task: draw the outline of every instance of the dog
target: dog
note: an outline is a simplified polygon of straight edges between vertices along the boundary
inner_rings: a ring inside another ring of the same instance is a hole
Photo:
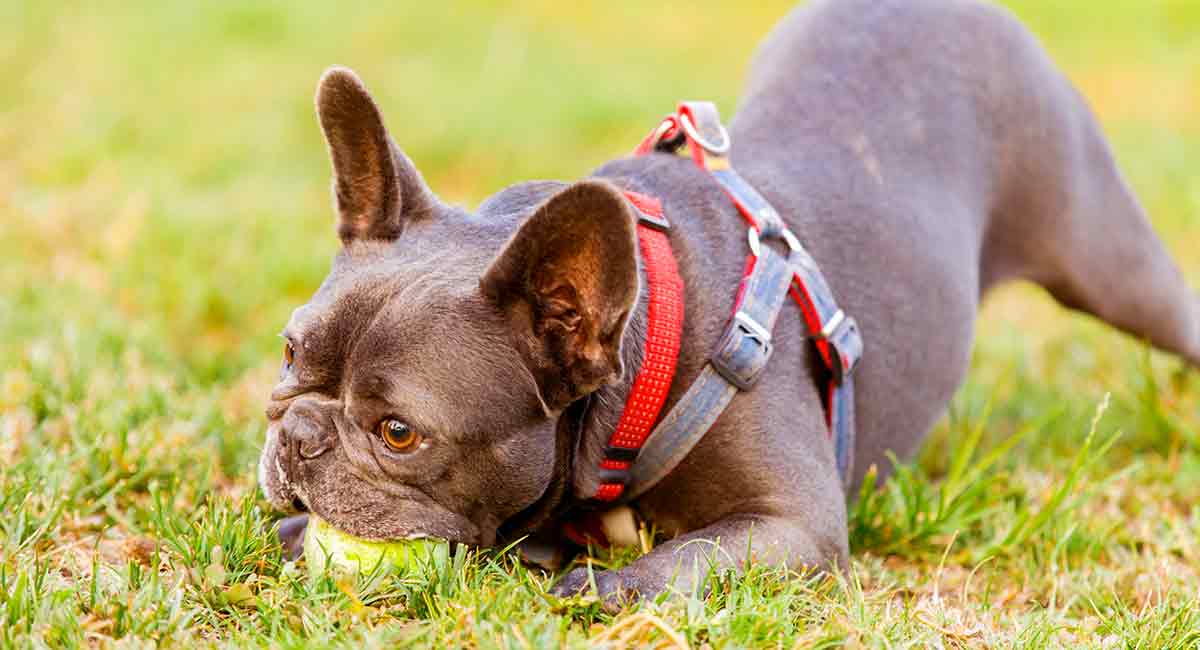
[[[829,570],[848,562],[846,498],[872,466],[887,474],[889,452],[907,459],[941,415],[967,373],[978,305],[990,288],[1013,280],[1035,281],[1061,302],[1200,366],[1200,301],[1165,250],[1120,173],[1092,112],[1028,31],[1005,10],[970,0],[819,0],[787,15],[760,47],[730,133],[732,166],[771,203],[819,265],[840,305],[858,321],[866,347],[856,378],[854,465],[840,477],[827,421],[822,367],[803,321],[789,304],[773,331],[774,353],[754,388],[740,392],[679,464],[630,502],[638,514],[672,539],[624,568],[595,573],[594,586],[604,598],[653,595],[671,586],[687,590],[690,564],[714,561],[737,571],[741,559]],[[727,324],[747,254],[746,232],[735,207],[711,176],[684,157],[659,153],[613,160],[577,183],[531,181],[506,188],[471,212],[441,202],[385,129],[383,116],[361,81],[347,68],[331,68],[320,80],[315,105],[332,160],[340,250],[325,281],[287,325],[283,375],[271,394],[259,482],[272,505],[284,510],[314,513],[351,534],[379,540],[430,536],[482,547],[520,538],[552,538],[596,493],[599,465],[646,353],[646,278],[638,243],[639,212],[627,192],[656,198],[670,222],[669,241],[684,288],[682,337],[665,406],[669,409],[700,376]],[[594,582],[578,568],[554,585],[555,593],[573,595]],[[285,522],[280,534],[291,549],[303,531],[303,517]]]

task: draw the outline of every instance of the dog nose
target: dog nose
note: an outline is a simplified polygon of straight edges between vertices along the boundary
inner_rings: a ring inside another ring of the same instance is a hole
[[[326,432],[332,429],[332,423],[326,422],[327,418],[318,413],[310,413],[305,409],[293,406],[285,416],[282,425],[284,435],[299,458],[305,460],[311,460],[319,457],[333,448],[333,435]],[[331,426],[322,426],[323,422]]]

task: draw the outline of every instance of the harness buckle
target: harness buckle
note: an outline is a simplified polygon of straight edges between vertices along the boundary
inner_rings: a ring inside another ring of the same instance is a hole
[[[815,338],[827,342],[830,350],[830,369],[836,384],[840,384],[854,372],[862,356],[863,344],[861,333],[855,319],[845,314],[840,308],[824,325]]]
[[[734,317],[734,321],[757,341],[764,345],[769,345],[772,341],[772,333],[765,327],[744,311],[739,310]]]
[[[773,351],[772,335],[769,330],[744,311],[739,310],[733,318],[718,344],[710,361],[719,374],[740,390],[748,390],[754,385],[764,369]]]
[[[639,207],[637,216],[640,223],[659,231],[666,232],[670,230],[670,222],[663,216],[659,216],[643,210]]]
[[[777,235],[788,247],[790,253],[796,253],[804,250],[802,245],[799,240],[790,229],[785,227]],[[761,243],[763,236],[756,227],[752,226],[748,228],[747,237],[750,249],[755,258],[759,256],[761,252]]]
[[[623,193],[626,198],[636,210],[639,223],[659,231],[666,232],[670,230],[670,223],[666,217],[660,201],[652,197],[630,190],[624,190]]]

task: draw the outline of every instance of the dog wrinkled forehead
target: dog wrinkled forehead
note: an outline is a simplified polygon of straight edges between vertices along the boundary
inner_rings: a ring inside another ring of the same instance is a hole
[[[428,255],[416,260],[376,260],[364,266],[364,260],[343,260],[310,302],[296,309],[286,331],[298,347],[296,357],[303,372],[315,373],[327,392],[344,396],[377,397],[401,390],[408,396],[427,395],[422,401],[438,409],[458,405],[458,412],[494,412],[498,403],[518,411],[537,410],[536,389],[509,337],[509,326],[502,313],[479,294],[477,280],[462,271],[468,261]],[[453,413],[429,413],[450,429],[473,428],[478,425],[459,420]]]
[[[436,255],[388,255],[384,246],[373,245],[358,247],[365,250],[343,250],[336,257],[330,272],[310,301],[294,310],[286,330],[289,335],[304,340],[306,344],[316,345],[317,341],[335,347],[351,343],[378,318],[404,317],[404,311],[389,315],[396,305],[403,305],[414,318],[424,318],[441,313],[455,305],[472,289],[469,283],[454,277],[455,262],[440,263]]]

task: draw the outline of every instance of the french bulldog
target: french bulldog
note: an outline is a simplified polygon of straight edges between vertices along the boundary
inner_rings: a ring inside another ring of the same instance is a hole
[[[739,395],[677,468],[629,505],[671,539],[624,568],[594,574],[594,584],[604,598],[688,588],[689,565],[713,560],[737,571],[745,559],[829,570],[848,561],[846,498],[873,465],[887,475],[890,452],[907,459],[945,410],[968,369],[978,305],[989,289],[1016,279],[1037,282],[1060,301],[1200,366],[1200,302],[1160,242],[1118,168],[1093,113],[1028,31],[1005,10],[970,0],[821,0],[795,10],[775,28],[757,53],[739,109],[730,124],[732,164],[779,212],[818,262],[837,298],[861,327],[867,350],[857,373],[855,462],[848,483],[840,480],[827,428],[815,352],[799,315],[778,320],[775,353],[756,387]],[[668,410],[700,373],[724,328],[747,254],[746,231],[733,205],[713,179],[685,158],[661,153],[613,160],[577,182],[533,181],[507,187],[471,211],[441,202],[386,130],[382,113],[354,72],[335,66],[320,79],[315,106],[332,161],[340,252],[316,294],[289,319],[281,379],[270,395],[259,483],[274,507],[316,514],[351,534],[373,539],[435,537],[482,547],[526,536],[553,536],[597,488],[596,468],[643,359],[647,314],[634,211],[624,189],[659,198],[672,225],[669,235],[685,288],[686,320]],[[575,569],[553,587],[562,595],[591,585],[586,569]],[[280,531],[290,548],[303,533],[303,519],[292,519]]]

